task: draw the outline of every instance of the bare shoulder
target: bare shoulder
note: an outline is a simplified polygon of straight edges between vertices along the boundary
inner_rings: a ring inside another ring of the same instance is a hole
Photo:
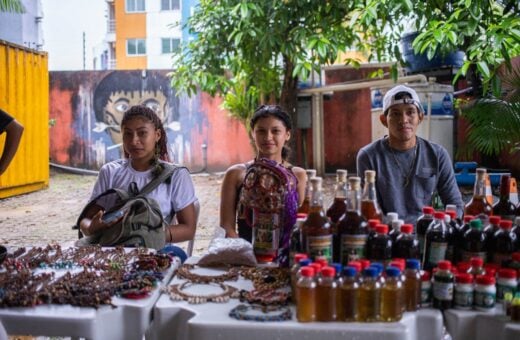
[[[295,167],[297,166],[293,167],[292,166],[292,170],[295,175],[300,181],[305,180],[306,180],[306,174],[305,169],[304,169],[300,167]]]
[[[237,164],[235,164],[231,166],[226,170],[223,183],[223,186],[232,187],[237,187],[243,182],[247,168],[247,164],[241,163]]]

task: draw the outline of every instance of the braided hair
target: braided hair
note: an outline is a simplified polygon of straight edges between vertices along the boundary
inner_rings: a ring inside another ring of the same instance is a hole
[[[160,167],[159,159],[170,163],[170,160],[167,149],[167,136],[161,121],[154,111],[146,106],[142,105],[136,105],[131,107],[125,112],[121,122],[121,128],[130,120],[138,117],[146,119],[153,123],[156,129],[159,129],[162,135],[156,145],[156,149],[154,157],[151,161],[151,165],[156,165],[154,166]],[[124,154],[125,158],[129,158],[129,154],[124,149]],[[162,166],[161,169],[157,169],[162,171]]]
[[[250,129],[253,130],[255,126],[259,119],[268,117],[272,117],[280,120],[288,131],[292,131],[292,123],[290,115],[279,105],[260,105],[255,111],[250,121]],[[288,161],[290,155],[291,149],[285,144],[282,148],[282,152],[281,156],[284,161]]]

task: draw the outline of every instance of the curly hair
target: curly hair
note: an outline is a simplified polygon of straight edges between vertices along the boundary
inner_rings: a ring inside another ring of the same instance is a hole
[[[170,162],[170,160],[167,149],[167,136],[163,124],[159,118],[153,110],[143,105],[136,105],[131,107],[125,112],[121,122],[121,129],[128,121],[137,117],[146,119],[153,123],[156,129],[160,130],[161,136],[159,140],[156,145],[156,152],[155,157],[151,160],[151,164],[159,164],[158,160],[160,159],[164,161]],[[125,149],[124,154],[125,158],[129,158],[129,155]]]

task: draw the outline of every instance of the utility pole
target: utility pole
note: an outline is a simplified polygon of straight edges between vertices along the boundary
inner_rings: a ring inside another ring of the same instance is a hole
[[[83,70],[87,69],[86,68],[86,34],[87,33],[83,32]]]

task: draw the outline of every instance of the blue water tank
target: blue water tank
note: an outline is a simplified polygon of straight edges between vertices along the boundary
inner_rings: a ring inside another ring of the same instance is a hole
[[[406,71],[412,73],[447,67],[451,67],[458,68],[462,67],[464,60],[464,53],[461,51],[456,51],[443,55],[437,53],[432,60],[428,60],[426,53],[418,55],[414,53],[414,50],[412,46],[414,39],[418,36],[417,32],[404,34],[401,40],[401,46],[403,57],[407,64],[405,67]]]

